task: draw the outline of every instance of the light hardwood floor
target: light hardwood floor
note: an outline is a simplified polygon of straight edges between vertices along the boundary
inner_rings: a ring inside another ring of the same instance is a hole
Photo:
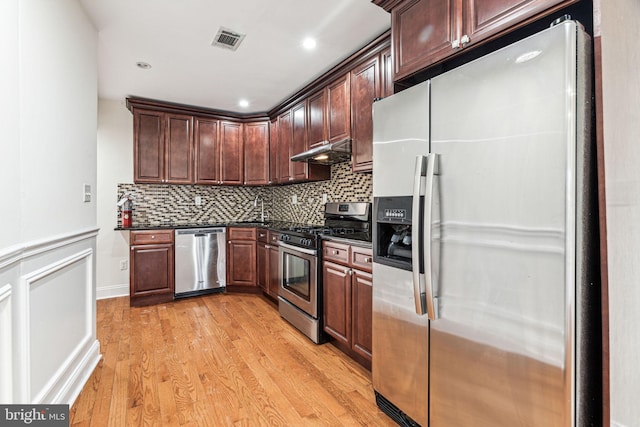
[[[130,308],[128,297],[97,301],[97,333],[103,358],[71,409],[71,426],[305,426],[318,425],[341,426],[363,425],[370,426],[396,426],[375,404],[370,373],[330,344],[316,345],[279,317],[276,306],[259,295],[235,294],[214,294],[146,307]]]

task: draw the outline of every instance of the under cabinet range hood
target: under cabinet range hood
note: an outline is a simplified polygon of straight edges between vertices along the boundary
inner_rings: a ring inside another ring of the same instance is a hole
[[[334,164],[349,161],[351,160],[351,138],[347,138],[333,143],[327,143],[295,155],[290,158],[293,161],[307,162],[323,164]]]

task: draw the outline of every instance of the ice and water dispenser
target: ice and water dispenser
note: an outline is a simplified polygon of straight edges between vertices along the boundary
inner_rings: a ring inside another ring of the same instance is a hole
[[[374,262],[406,270],[412,270],[412,249],[416,249],[419,242],[412,242],[412,196],[404,197],[378,197],[374,199],[373,233],[374,251]]]

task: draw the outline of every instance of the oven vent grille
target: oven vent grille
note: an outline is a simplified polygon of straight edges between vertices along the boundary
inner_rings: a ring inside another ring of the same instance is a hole
[[[228,49],[235,51],[239,46],[246,35],[245,35],[224,27],[220,27],[211,45]]]

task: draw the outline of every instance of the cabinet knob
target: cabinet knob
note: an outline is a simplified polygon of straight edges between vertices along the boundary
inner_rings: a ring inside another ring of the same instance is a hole
[[[151,235],[151,239],[155,239],[155,235]]]
[[[333,250],[332,253],[334,255],[338,255],[339,253],[339,251],[337,250]]]
[[[461,39],[460,38],[460,42],[462,46],[463,47],[470,42],[470,39],[468,35],[463,35]]]
[[[346,271],[345,272],[345,273],[351,276],[353,274],[353,270],[349,269]]]
[[[372,261],[371,257],[365,257],[364,260],[365,263],[370,263]]]
[[[451,45],[453,49],[456,49],[460,47],[460,40],[457,39],[452,41]]]
[[[269,249],[272,247],[269,245],[265,245],[265,249]]]

